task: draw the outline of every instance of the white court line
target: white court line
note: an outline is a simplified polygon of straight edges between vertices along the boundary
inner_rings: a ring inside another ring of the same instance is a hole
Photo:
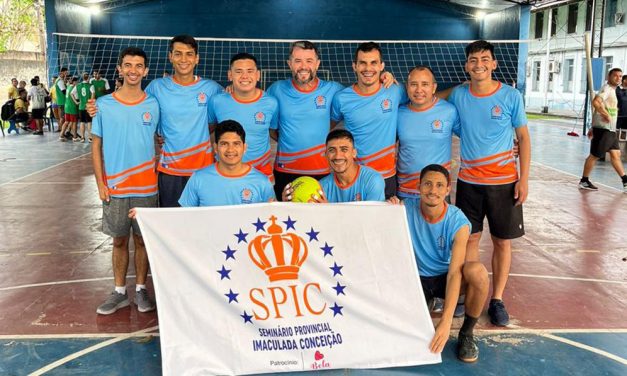
[[[91,154],[91,151],[86,153],[78,156],[64,161],[48,167],[23,176],[4,183],[0,183],[0,187],[16,182],[29,177],[37,174],[51,169],[57,167],[61,165],[75,160],[83,157],[86,155]]]
[[[542,279],[551,279],[572,281],[593,282],[603,283],[620,284],[627,284],[627,281],[622,281],[608,280],[588,278],[569,277],[542,275],[524,274],[510,273],[509,276],[512,277],[535,278]]]
[[[542,333],[541,336],[560,342],[597,354],[608,358],[616,361],[622,364],[627,365],[627,360],[619,356],[591,346],[565,338],[553,335],[549,333]]]
[[[59,285],[75,283],[90,282],[98,281],[113,280],[115,277],[101,277],[99,278],[82,279],[74,280],[67,280],[63,281],[47,282],[21,285],[5,287],[0,288],[0,291],[4,291],[15,290],[25,288],[38,287],[55,285]],[[131,278],[135,278],[135,275],[127,275],[127,279]],[[152,276],[149,273],[148,276]]]
[[[64,364],[80,357],[87,354],[108,346],[135,336],[139,334],[147,334],[147,333],[158,329],[158,326],[149,328],[131,333],[125,334],[100,343],[89,347],[78,352],[69,355],[45,366],[29,374],[31,376],[38,376],[43,374]]]
[[[44,334],[22,335],[0,335],[0,340],[27,340],[50,339],[71,339],[110,338],[122,336],[127,335],[132,335],[132,337],[144,337],[145,333],[134,332],[132,333],[88,333],[66,334]],[[158,333],[151,333],[151,335],[157,337],[161,335]]]
[[[572,176],[580,180],[580,176],[575,174],[562,170],[553,167],[536,161],[532,161],[531,163],[540,165],[541,166],[552,170],[555,171],[563,173],[567,175]],[[595,185],[600,186],[602,186],[609,189],[621,192],[623,191],[615,187],[609,186],[603,183],[597,182],[596,180]]]

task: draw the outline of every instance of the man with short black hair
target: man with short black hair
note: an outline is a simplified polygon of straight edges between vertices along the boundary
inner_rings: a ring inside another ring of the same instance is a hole
[[[31,110],[32,118],[36,121],[37,130],[32,134],[37,135],[43,135],[43,120],[46,108],[46,104],[45,100],[46,96],[46,90],[39,84],[38,79],[34,78],[31,81],[31,88],[29,89],[27,98],[31,105]]]

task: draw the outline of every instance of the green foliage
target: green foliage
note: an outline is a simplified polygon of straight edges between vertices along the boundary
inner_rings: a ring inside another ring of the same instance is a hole
[[[37,44],[39,43],[39,34],[40,32],[36,10],[36,4],[41,6],[42,18],[43,20],[43,4],[38,0],[0,0],[0,52],[18,49],[25,39]]]

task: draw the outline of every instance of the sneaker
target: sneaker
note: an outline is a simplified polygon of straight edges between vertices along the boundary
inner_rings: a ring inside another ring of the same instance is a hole
[[[465,306],[464,302],[458,302],[455,308],[454,315],[452,315],[456,318],[459,318],[464,316],[465,314]]]
[[[444,300],[436,297],[435,299],[434,297],[433,303],[432,312],[437,313],[441,313],[443,310]]]
[[[81,137],[79,136],[73,137],[73,142],[81,142]]]
[[[45,133],[42,131],[36,131],[31,134],[35,135],[42,135]]]
[[[578,187],[579,185],[579,189],[596,191],[599,188],[594,185],[588,180],[586,181],[580,181]]]
[[[623,192],[626,193],[627,193],[627,182],[624,182],[623,185]]]
[[[489,304],[488,315],[489,313],[491,324],[498,326],[507,326],[509,323],[509,315],[506,309],[502,300],[492,299]]]
[[[59,137],[59,141],[64,142],[65,142],[68,140],[64,137]]]
[[[137,306],[139,312],[147,312],[155,310],[156,306],[154,301],[150,298],[146,289],[141,289],[138,291],[136,291],[135,299],[135,303]]]
[[[97,314],[107,315],[111,314],[115,312],[119,309],[129,306],[128,294],[121,294],[113,291],[105,301],[104,303],[100,305],[97,309]]]
[[[477,362],[479,354],[479,350],[476,341],[472,335],[468,336],[460,333],[458,337],[457,350],[457,355],[458,359],[464,362],[468,363]]]

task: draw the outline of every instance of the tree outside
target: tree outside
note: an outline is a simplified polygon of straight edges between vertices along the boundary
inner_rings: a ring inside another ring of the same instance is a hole
[[[45,52],[44,4],[43,0],[0,0],[0,53],[10,51],[20,51]]]

